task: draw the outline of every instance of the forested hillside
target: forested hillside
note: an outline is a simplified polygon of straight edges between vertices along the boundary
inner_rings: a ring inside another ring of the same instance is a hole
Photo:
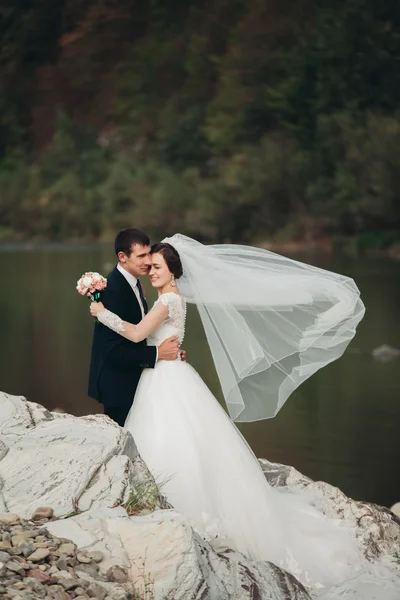
[[[364,244],[388,245],[400,235],[400,3],[396,0],[109,0],[3,0],[0,17],[0,239],[108,240],[119,227],[135,225],[149,231],[155,239],[178,230],[205,240],[255,242],[267,239],[307,239],[328,236],[355,236]]]

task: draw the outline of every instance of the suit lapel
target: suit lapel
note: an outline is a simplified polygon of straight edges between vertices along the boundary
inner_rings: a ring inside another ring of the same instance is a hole
[[[139,311],[141,321],[141,311],[139,303],[137,297],[128,281],[116,267],[115,267],[111,274],[115,277],[118,282],[118,286],[126,299],[130,302],[134,302],[133,306],[135,306],[136,310]]]

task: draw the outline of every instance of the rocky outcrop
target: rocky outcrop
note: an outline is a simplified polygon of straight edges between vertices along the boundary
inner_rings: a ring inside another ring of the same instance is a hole
[[[300,600],[341,598],[348,600],[380,600],[380,595],[374,595],[374,586],[389,585],[385,600],[398,600],[400,585],[397,573],[399,556],[400,525],[398,519],[387,509],[349,499],[337,489],[324,483],[311,481],[290,467],[260,461],[266,477],[272,486],[295,490],[305,495],[325,514],[342,518],[356,530],[360,549],[384,573],[384,577],[355,578],[353,583],[326,590],[306,590],[296,578],[272,563],[252,561],[234,551],[217,552],[193,530],[185,517],[173,510],[158,493],[154,494],[155,482],[140,457],[130,434],[102,415],[77,418],[67,414],[53,413],[22,398],[0,393],[0,514],[0,531],[8,558],[0,553],[0,587],[5,598],[55,598],[65,600],[83,595],[110,600],[167,600]],[[52,582],[42,580],[40,589],[28,574],[35,570],[49,575]],[[41,519],[42,532],[38,537],[22,537],[37,525],[34,519]],[[142,489],[152,489],[151,502],[142,502]],[[35,568],[28,556],[38,551],[40,566]],[[74,586],[61,588],[59,579],[75,580]],[[14,576],[7,565],[11,560],[17,562]],[[52,511],[37,511],[38,507],[52,507]],[[364,586],[369,587],[364,596],[359,594]],[[30,521],[20,523],[20,516]],[[11,530],[22,526],[23,531]]]
[[[151,513],[130,518],[120,506],[113,509],[95,509],[67,520],[59,520],[46,525],[52,534],[62,537],[68,534],[79,547],[88,550],[98,549],[103,553],[105,568],[117,564],[128,567],[137,591],[143,598],[170,598],[174,600],[227,600],[231,599],[310,600],[310,596],[295,578],[270,563],[254,563],[238,553],[233,552],[218,554],[192,530],[186,518],[172,510],[158,510]]]
[[[132,436],[104,415],[97,415],[78,418],[67,414],[51,413],[39,405],[28,402],[22,398],[0,393],[0,511],[16,512],[27,519],[38,505],[51,506],[58,517],[96,507],[118,505],[126,500],[130,491],[140,479],[152,477],[137,452]]]
[[[351,500],[339,489],[324,482],[315,482],[300,473],[292,467],[284,465],[271,463],[263,458],[259,460],[267,480],[272,486],[285,488],[291,491],[301,492],[306,497],[326,516],[338,518],[346,522],[356,535],[359,546],[367,559],[372,560],[383,558],[397,563],[400,558],[400,519],[389,509],[370,503]]]

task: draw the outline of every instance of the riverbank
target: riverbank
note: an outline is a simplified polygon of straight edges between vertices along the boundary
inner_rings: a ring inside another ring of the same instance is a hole
[[[347,254],[353,256],[378,256],[400,260],[400,242],[387,245],[383,243],[370,244],[357,237],[332,237],[311,239],[280,239],[256,240],[246,245],[252,245],[286,255],[299,255],[320,253],[329,254]],[[80,249],[85,250],[97,249],[101,248],[107,250],[112,249],[113,239],[106,241],[85,241],[74,239],[57,242],[42,240],[28,240],[0,239],[0,252],[15,252],[19,251],[26,252],[41,250],[67,251]],[[242,244],[241,240],[233,243]],[[207,244],[216,242],[203,242]]]

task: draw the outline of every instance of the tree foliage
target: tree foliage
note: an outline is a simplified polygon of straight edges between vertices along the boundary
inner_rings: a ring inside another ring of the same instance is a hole
[[[0,14],[0,237],[51,239],[107,239],[120,227],[135,223],[157,237],[179,230],[207,239],[248,242],[273,237],[311,237],[356,234],[367,239],[371,232],[381,232],[384,239],[395,238],[400,228],[399,176],[400,124],[398,101],[400,94],[400,5],[393,0],[299,0],[294,4],[288,0],[118,0],[5,2]]]

